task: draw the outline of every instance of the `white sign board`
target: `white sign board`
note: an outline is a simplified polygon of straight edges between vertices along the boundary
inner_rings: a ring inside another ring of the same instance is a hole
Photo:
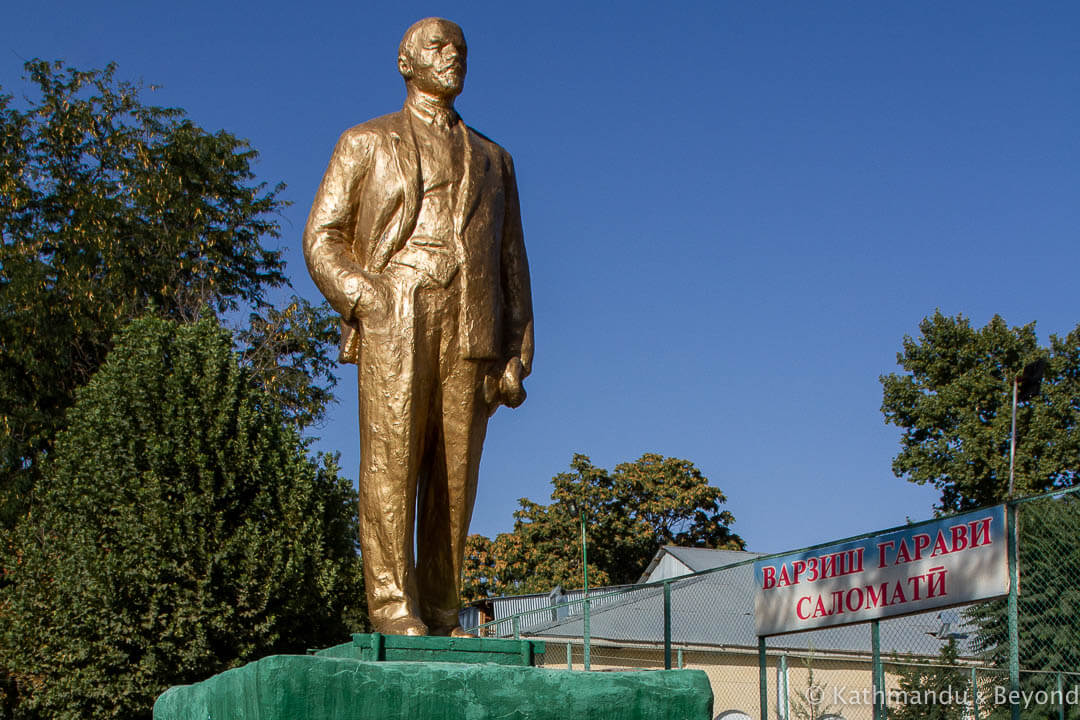
[[[755,625],[759,637],[861,622],[972,602],[1007,594],[1009,581],[1005,505],[917,524],[880,534],[757,561],[754,567],[756,584]]]

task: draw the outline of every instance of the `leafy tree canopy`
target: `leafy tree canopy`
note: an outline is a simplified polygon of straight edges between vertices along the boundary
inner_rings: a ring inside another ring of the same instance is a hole
[[[258,155],[244,140],[224,131],[211,133],[194,124],[181,110],[143,104],[138,86],[117,80],[115,65],[87,72],[37,60],[25,64],[29,85],[17,101],[0,87],[0,339],[0,528],[9,527],[27,508],[43,460],[74,398],[75,389],[86,383],[111,349],[113,335],[128,321],[150,310],[166,318],[192,320],[203,314],[255,310],[242,349],[254,368],[251,379],[275,393],[300,424],[320,418],[333,380],[327,369],[327,349],[337,336],[326,310],[295,299],[276,314],[267,311],[266,290],[285,284],[282,255],[264,243],[278,236],[279,190],[254,181],[252,166]]]
[[[362,591],[356,546],[355,496],[350,482],[340,477],[333,458],[309,459],[303,442],[273,396],[258,388],[231,348],[232,336],[210,318],[187,325],[148,316],[124,329],[99,372],[79,392],[68,421],[45,465],[45,482],[25,522],[17,524],[6,570],[10,583],[0,598],[0,665],[13,670],[20,700],[17,718],[149,718],[154,698],[172,684],[190,683],[255,657],[331,644],[362,625]]]
[[[613,472],[594,466],[586,455],[574,454],[570,472],[557,474],[552,480],[553,490],[548,506],[521,498],[513,532],[498,535],[494,540],[478,535],[469,536],[462,593],[466,600],[495,595],[548,591],[557,585],[576,588],[582,584],[581,513],[585,514],[590,586],[635,583],[660,545],[671,544],[692,547],[744,549],[744,541],[729,529],[735,518],[720,506],[727,500],[690,461],[647,453],[634,462],[618,464]]]
[[[1080,325],[1062,339],[1051,334],[1049,348],[1038,345],[1034,323],[1011,328],[997,315],[983,328],[973,328],[964,316],[948,317],[938,312],[920,322],[920,338],[905,337],[898,362],[905,372],[881,376],[884,393],[882,408],[886,422],[902,428],[901,450],[892,463],[895,474],[917,484],[931,484],[941,491],[940,511],[964,510],[1000,501],[1007,496],[1013,379],[1030,363],[1042,358],[1047,364],[1040,392],[1018,407],[1015,493],[1026,494],[1075,484],[1080,475]]]

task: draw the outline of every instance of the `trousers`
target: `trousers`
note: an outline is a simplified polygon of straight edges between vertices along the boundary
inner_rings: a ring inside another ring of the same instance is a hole
[[[360,538],[370,617],[376,628],[392,626],[395,620],[419,616],[433,633],[449,630],[458,624],[463,551],[476,495],[480,458],[490,409],[483,393],[483,378],[491,373],[495,362],[463,358],[458,327],[461,296],[458,277],[443,288],[415,268],[391,263],[383,274],[389,285],[392,305],[380,318],[364,318],[358,363],[361,467],[359,481]]]

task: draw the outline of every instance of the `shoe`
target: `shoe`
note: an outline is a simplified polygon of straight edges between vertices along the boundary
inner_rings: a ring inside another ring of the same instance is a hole
[[[381,622],[374,622],[373,624],[376,631],[386,635],[427,636],[429,632],[428,626],[414,616],[403,617]]]
[[[458,638],[476,638],[475,633],[464,630],[459,624],[454,626],[437,626],[431,628],[431,635],[436,636],[446,636]]]

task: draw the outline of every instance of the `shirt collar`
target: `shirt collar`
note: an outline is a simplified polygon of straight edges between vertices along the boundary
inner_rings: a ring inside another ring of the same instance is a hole
[[[423,98],[409,98],[406,102],[406,106],[414,116],[429,126],[448,128],[453,127],[460,118],[453,108],[448,109],[427,101]]]

